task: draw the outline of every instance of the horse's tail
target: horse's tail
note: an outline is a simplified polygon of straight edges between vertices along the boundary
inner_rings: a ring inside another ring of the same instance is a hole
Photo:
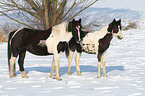
[[[69,53],[69,44],[67,43],[65,43],[65,54],[68,59]]]
[[[11,39],[15,31],[14,31],[10,33],[8,39],[8,52],[7,53],[8,57],[8,61],[9,73],[10,71],[10,60],[12,52],[11,51]],[[15,69],[15,64],[14,66],[14,71]]]

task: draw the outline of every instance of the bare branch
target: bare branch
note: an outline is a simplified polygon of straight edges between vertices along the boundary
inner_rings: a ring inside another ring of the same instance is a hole
[[[25,23],[23,23],[11,17],[4,13],[5,12],[0,11],[0,13],[1,13],[12,20],[18,22],[18,23],[26,26],[30,28],[34,29],[34,28],[30,26]]]
[[[47,29],[55,25],[56,24],[60,23],[65,20],[70,20],[92,5],[99,0],[1,0],[0,3],[0,7],[2,10],[1,12],[0,10],[0,15],[2,14],[7,17],[19,23],[31,28],[38,28]],[[13,13],[13,16],[8,15],[11,13]]]
[[[62,8],[63,7],[67,6],[66,5],[66,0],[63,0],[63,1],[60,5],[57,11],[56,17],[57,16],[58,16],[60,12],[60,11]]]
[[[95,0],[95,1],[83,9],[81,10],[73,16],[66,21],[69,21],[79,14],[86,9],[98,1],[99,0]]]
[[[37,4],[32,0],[25,0],[32,8],[38,15],[39,17],[42,12],[42,10],[39,5],[38,7],[38,4]]]
[[[73,4],[65,14],[62,18],[63,20],[64,18],[65,17],[66,17],[70,11],[71,11],[74,6],[75,6],[76,2],[73,3]]]

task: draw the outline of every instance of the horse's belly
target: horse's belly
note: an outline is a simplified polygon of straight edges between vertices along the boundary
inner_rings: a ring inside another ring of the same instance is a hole
[[[83,44],[83,48],[82,46],[83,51],[89,54],[96,54],[96,48],[95,44],[91,43],[90,44],[84,43]]]
[[[33,45],[26,48],[30,53],[37,55],[43,56],[48,55],[52,55],[50,52],[49,54],[46,46],[42,47],[37,45]]]

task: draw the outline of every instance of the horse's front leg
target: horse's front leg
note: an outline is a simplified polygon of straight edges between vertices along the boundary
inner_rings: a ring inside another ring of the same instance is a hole
[[[72,75],[71,74],[70,68],[73,57],[74,52],[70,50],[69,52],[68,61],[68,73],[67,71],[68,75]]]
[[[77,75],[80,76],[81,74],[79,64],[81,53],[76,52],[78,53],[76,53],[75,61],[76,65]]]
[[[97,78],[101,78],[101,54],[99,54],[97,55],[98,61],[97,65],[98,69],[98,74]]]
[[[55,64],[54,56],[53,55],[52,67],[50,73],[50,78],[56,78],[54,76]]]
[[[98,74],[97,78],[101,78],[101,62],[98,62],[97,64],[98,70]]]
[[[103,66],[103,73],[104,77],[107,77],[105,63],[106,65],[106,59],[105,61],[106,57],[106,54],[103,54],[102,58]]]
[[[60,54],[54,54],[54,61],[56,72],[56,79],[58,80],[62,80],[59,76],[59,70],[60,58]]]

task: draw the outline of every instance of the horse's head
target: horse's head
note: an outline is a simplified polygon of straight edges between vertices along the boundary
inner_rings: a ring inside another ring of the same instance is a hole
[[[121,19],[117,21],[114,19],[113,22],[110,23],[108,29],[108,33],[111,34],[115,37],[121,40],[123,37],[122,33],[121,30],[122,32]]]
[[[81,19],[80,19],[77,21],[76,22],[74,18],[73,20],[69,22],[68,27],[68,31],[71,32],[72,32],[72,34],[75,39],[77,43],[80,43],[83,37],[84,36],[80,36],[82,35],[81,28],[82,30]]]

